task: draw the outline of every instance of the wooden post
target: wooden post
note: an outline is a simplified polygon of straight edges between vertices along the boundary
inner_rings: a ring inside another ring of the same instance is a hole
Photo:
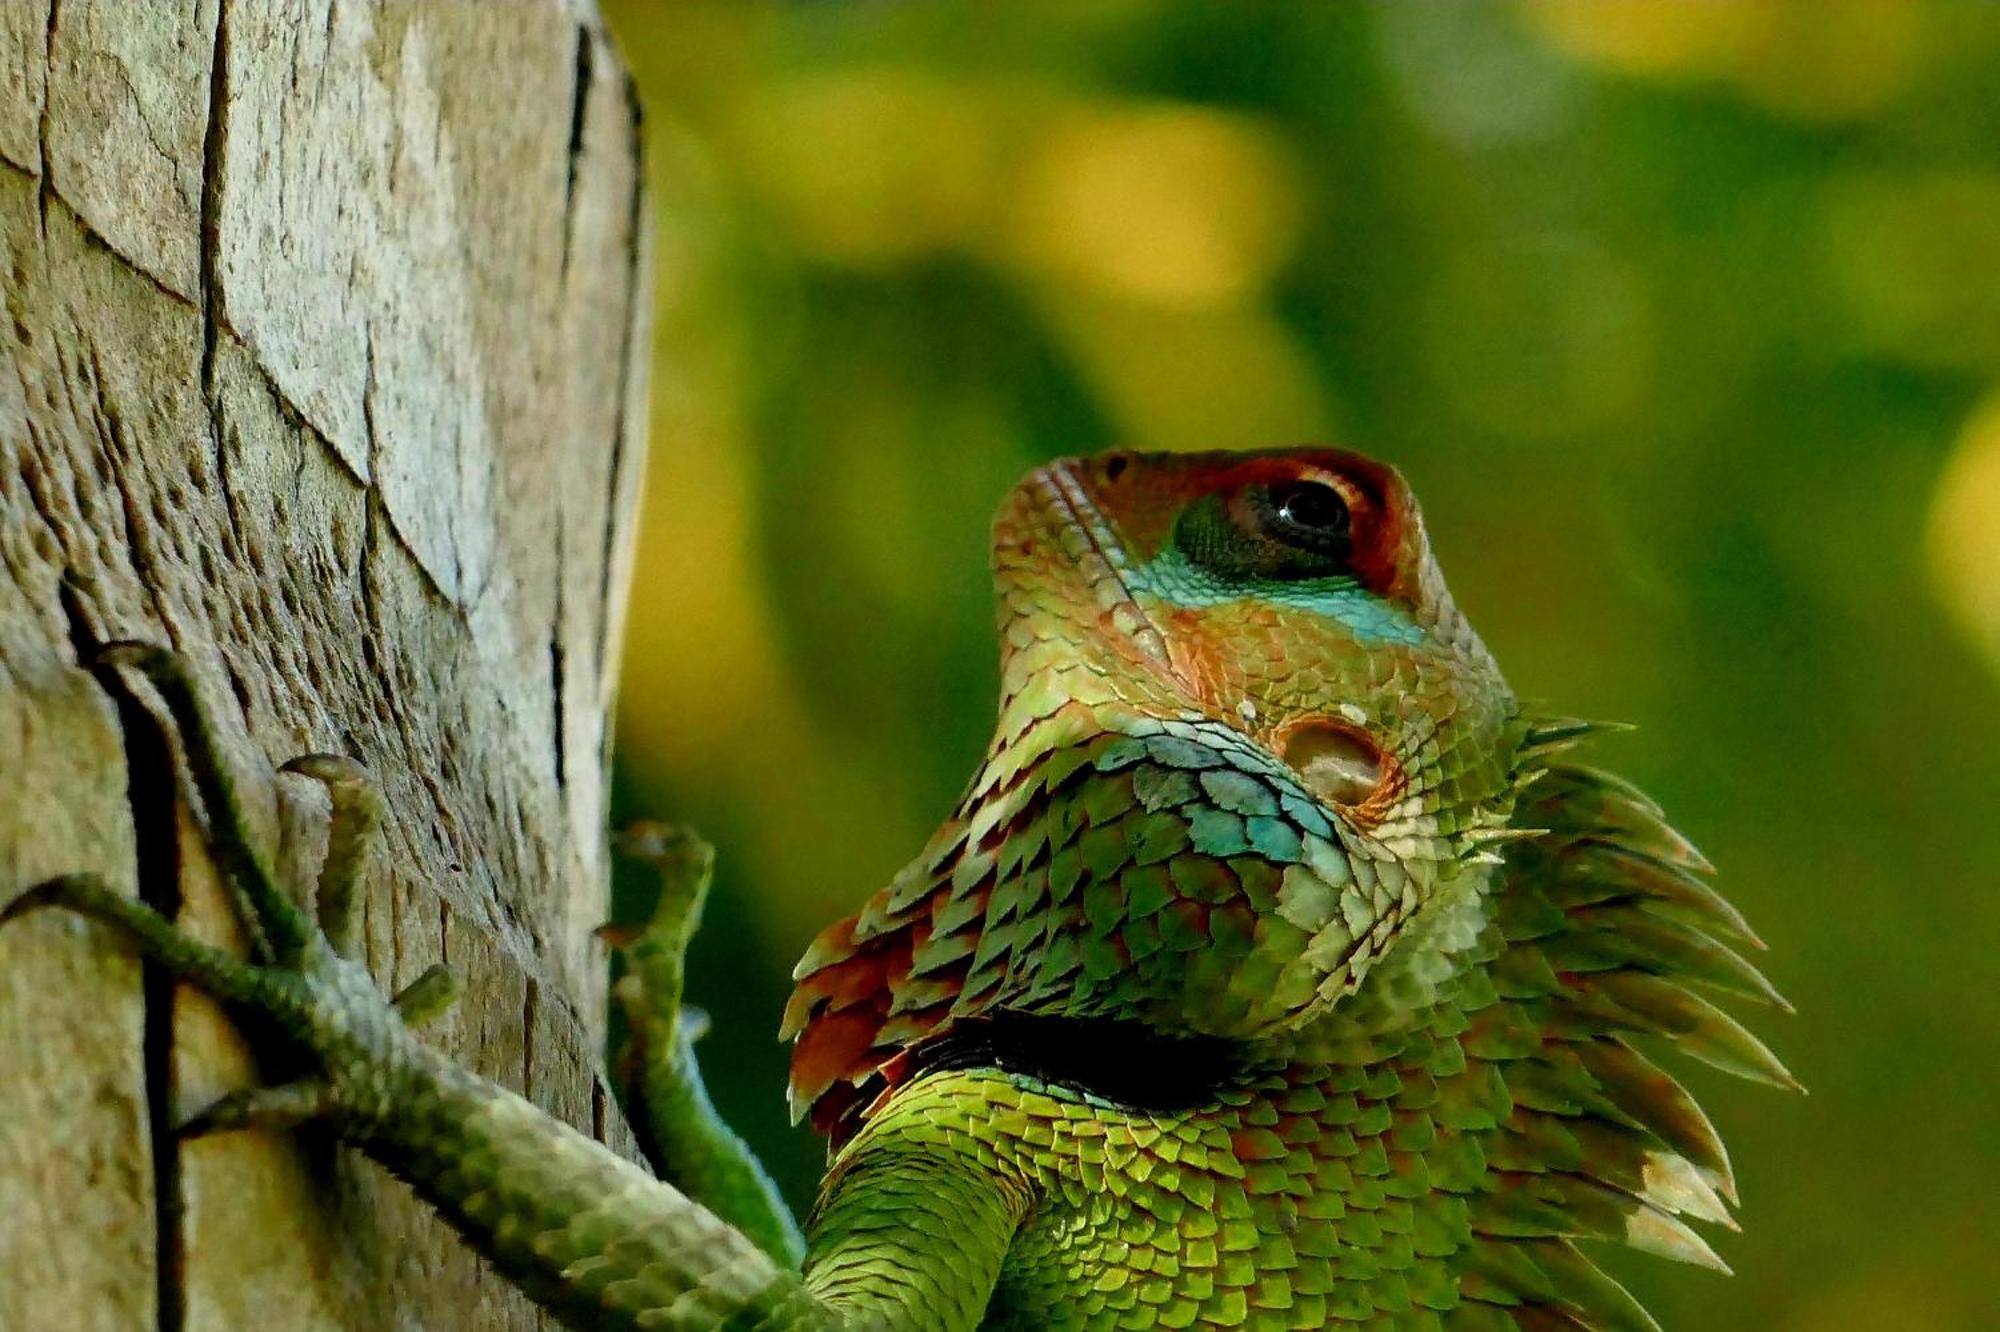
[[[426,1037],[586,1130],[620,1132],[598,1079],[603,971],[589,932],[606,911],[607,732],[643,447],[647,336],[646,233],[635,101],[590,3],[558,0],[197,0],[182,5],[22,0],[0,5],[0,271],[7,317],[0,381],[0,900],[55,872],[94,869],[217,940],[232,932],[147,695],[88,667],[94,643],[132,637],[171,645],[192,662],[270,836],[293,873],[310,872],[323,805],[309,784],[274,778],[274,765],[303,750],[344,751],[374,769],[393,808],[385,860],[366,901],[369,962],[390,988],[447,959],[467,982],[466,999]],[[214,1094],[285,1070],[253,1067],[226,1016],[147,973],[97,929],[44,912],[0,932],[0,1326],[25,1329],[514,1329],[547,1323],[388,1176],[320,1138],[243,1134],[181,1145],[163,1130]]]

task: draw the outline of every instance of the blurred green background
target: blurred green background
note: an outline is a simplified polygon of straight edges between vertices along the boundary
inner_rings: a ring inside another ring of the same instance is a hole
[[[624,804],[695,821],[721,845],[723,875],[695,963],[697,997],[717,1019],[703,1052],[719,1101],[805,1203],[820,1164],[818,1141],[785,1127],[775,1029],[790,966],[808,936],[885,881],[949,806],[985,743],[995,680],[985,526],[1002,491],[1039,459],[1121,443],[1167,449],[1339,440],[1395,461],[1417,486],[1453,588],[1525,697],[1642,726],[1597,753],[1663,799],[1770,942],[1768,969],[1800,1011],[1759,1026],[1812,1091],[1801,1099],[1690,1072],[1739,1160],[1746,1233],[1718,1238],[1734,1280],[1619,1254],[1609,1260],[1671,1327],[1827,1332],[2000,1327],[1995,1281],[2000,1029],[1992,960],[2000,926],[2000,7],[1876,0],[1669,4],[1203,3],[689,5],[608,3],[646,104],[657,227],[653,458],[619,723]]]

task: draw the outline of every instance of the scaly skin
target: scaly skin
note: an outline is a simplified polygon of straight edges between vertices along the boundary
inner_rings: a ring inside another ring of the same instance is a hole
[[[375,806],[357,768],[320,757],[293,766],[330,784],[337,816],[316,925],[281,897],[248,841],[192,691],[169,657],[121,648],[112,659],[150,675],[172,709],[221,861],[240,891],[258,956],[246,963],[190,942],[153,914],[84,879],[42,884],[7,909],[61,904],[114,924],[178,974],[268,1018],[319,1061],[310,1080],[226,1101],[197,1127],[320,1119],[401,1174],[521,1286],[576,1327],[1261,1327],[1640,1328],[1651,1321],[1571,1243],[1598,1237],[1720,1267],[1681,1216],[1727,1225],[1734,1184],[1718,1138],[1688,1094],[1627,1044],[1649,1035],[1732,1071],[1791,1086],[1775,1058],[1690,986],[1783,1002],[1721,939],[1757,942],[1705,881],[1707,866],[1644,797],[1607,775],[1553,760],[1592,727],[1526,718],[1443,586],[1412,498],[1393,471],[1350,453],[1300,450],[1258,455],[1106,456],[1042,468],[1011,495],[995,527],[1004,691],[995,741],[959,808],[908,869],[808,951],[790,1011],[794,1106],[832,1136],[833,1154],[798,1274],[796,1233],[754,1160],[708,1109],[679,1012],[679,962],[706,886],[706,849],[653,837],[666,892],[650,926],[624,939],[630,1045],[618,1068],[664,1183],[420,1045],[409,1027],[443,1001],[436,978],[385,1002],[343,953]]]
[[[1776,1001],[1763,978],[1703,931],[1746,932],[1700,881],[1705,866],[1644,798],[1599,773],[1543,766],[1587,727],[1529,723],[1444,588],[1410,493],[1391,470],[1349,453],[1300,451],[1265,455],[1107,456],[1046,467],[1014,492],[996,523],[1004,693],[995,741],[959,808],[916,862],[808,951],[791,1008],[794,1107],[832,1135],[837,1150],[811,1234],[807,1272],[820,1279],[882,1210],[866,1201],[919,1140],[995,1172],[1028,1201],[1002,1257],[988,1324],[1025,1327],[1646,1326],[1644,1315],[1569,1246],[1571,1236],[1606,1237],[1719,1266],[1677,1213],[1725,1222],[1726,1158],[1691,1100],[1622,1043],[1627,1032],[1660,1033],[1737,1072],[1790,1081],[1761,1045],[1678,983],[1685,978]],[[1133,1048],[1158,1073],[1140,1093],[1115,1066]]]

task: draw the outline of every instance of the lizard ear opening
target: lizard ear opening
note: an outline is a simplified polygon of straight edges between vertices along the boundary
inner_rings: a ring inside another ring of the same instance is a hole
[[[1356,725],[1321,715],[1308,715],[1289,722],[1273,740],[1280,755],[1310,790],[1331,804],[1356,811],[1369,807],[1394,785],[1395,764],[1373,737]]]

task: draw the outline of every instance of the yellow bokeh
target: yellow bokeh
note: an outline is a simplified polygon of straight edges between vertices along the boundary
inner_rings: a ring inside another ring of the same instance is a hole
[[[1052,278],[1166,306],[1209,307],[1240,302],[1257,294],[1290,254],[1297,232],[1296,168],[1273,134],[1252,120],[1207,109],[1166,105],[1112,108],[1073,115],[1060,122],[1035,146],[1013,199],[1011,241],[1019,262]]]
[[[1533,0],[1523,7],[1532,24],[1557,48],[1584,62],[1628,75],[1685,81],[1721,80],[1770,112],[1804,121],[1841,121],[1868,115],[1895,101],[1922,71],[1927,36],[1925,8],[1906,0]]]
[[[1083,101],[1047,85],[961,81],[887,67],[791,80],[741,110],[735,126],[753,186],[803,252],[822,260],[862,267],[889,265],[946,253],[966,253],[1058,283],[1083,285],[1149,303],[1209,308],[1253,298],[1291,254],[1298,228],[1296,166],[1271,130],[1248,117],[1183,105]]]
[[[1988,662],[2000,672],[2000,393],[1990,397],[1967,421],[1936,487],[1927,534],[1928,565],[1934,590],[1954,622],[1982,652]]]
[[[792,691],[777,657],[762,571],[754,567],[745,451],[726,434],[709,432],[660,441],[654,449],[642,503],[637,561],[641,574],[631,596],[619,723],[629,745],[660,764],[730,768],[750,757],[725,729],[709,726],[709,719],[757,714],[769,719],[790,713]],[[700,701],[694,707],[660,707],[664,699]]]
[[[1039,308],[1115,422],[1119,441],[1137,447],[1177,450],[1247,447],[1271,441],[1320,442],[1334,439],[1335,414],[1307,353],[1269,312],[1258,308],[1186,309],[1050,289],[1043,291]]]
[[[738,126],[750,180],[803,251],[818,258],[866,267],[888,264],[968,246],[992,216],[999,138],[989,101],[935,76],[887,67],[787,81],[743,108]]]
[[[1580,60],[1618,72],[1662,78],[1699,78],[1721,74],[1729,68],[1732,52],[1741,48],[1768,20],[1769,6],[1752,3],[1663,3],[1658,0],[1533,0],[1521,7],[1531,22],[1555,47]]]
[[[1834,175],[1825,182],[1819,218],[1834,291],[1845,300],[1853,331],[1864,344],[1939,367],[2000,370],[2000,172],[1943,170],[1899,173],[1860,171]]]

